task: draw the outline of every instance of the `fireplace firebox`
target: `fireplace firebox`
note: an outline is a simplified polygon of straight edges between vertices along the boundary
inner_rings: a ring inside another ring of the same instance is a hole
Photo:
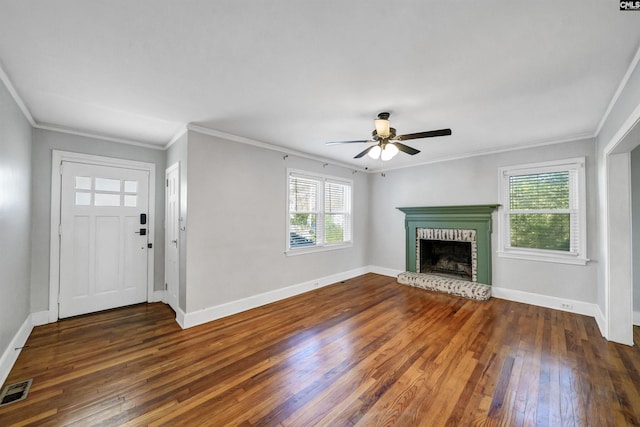
[[[462,242],[419,239],[420,248],[419,272],[437,274],[459,278],[465,280],[472,281],[473,273],[473,268],[471,256],[471,242]]]

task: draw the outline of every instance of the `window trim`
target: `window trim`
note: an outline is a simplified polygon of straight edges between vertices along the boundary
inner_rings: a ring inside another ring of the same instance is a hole
[[[286,194],[285,217],[285,226],[286,230],[285,239],[285,254],[289,256],[348,248],[353,246],[353,202],[354,184],[353,180],[337,176],[326,175],[297,169],[286,168]],[[325,212],[324,208],[325,188],[325,183],[330,182],[343,185],[348,185],[350,189],[349,194],[349,209],[348,214],[349,240],[337,243],[318,243],[312,246],[306,246],[295,248],[290,248],[290,212],[289,208],[290,202],[290,178],[292,174],[299,177],[317,180],[321,183],[319,191],[317,211],[318,218],[316,219],[317,223],[321,225],[322,240],[324,240],[324,228]]]
[[[585,157],[580,157],[561,160],[535,163],[499,168],[499,193],[500,207],[498,212],[499,218],[498,257],[507,258],[578,265],[586,265],[589,260],[587,256],[587,233]],[[570,188],[570,192],[578,192],[569,197],[577,197],[577,211],[578,231],[576,252],[569,252],[530,248],[519,248],[510,246],[509,195],[509,177],[517,175],[537,174],[564,171],[574,172],[576,176],[575,183],[575,188]]]

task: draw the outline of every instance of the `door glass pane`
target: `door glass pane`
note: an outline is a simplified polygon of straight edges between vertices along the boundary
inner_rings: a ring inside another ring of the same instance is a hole
[[[95,190],[100,191],[111,191],[120,192],[120,180],[113,179],[99,178],[95,178]]]
[[[91,204],[91,193],[85,192],[76,192],[75,195],[75,204],[78,205],[87,206]]]
[[[124,206],[127,207],[136,207],[137,205],[137,196],[135,195],[124,195]]]
[[[125,179],[124,184],[124,191],[127,193],[137,193],[138,182],[136,181],[126,181]]]
[[[95,206],[120,206],[120,194],[96,193],[95,194]]]
[[[91,190],[91,177],[76,176],[75,179],[75,188],[78,189],[87,190]]]

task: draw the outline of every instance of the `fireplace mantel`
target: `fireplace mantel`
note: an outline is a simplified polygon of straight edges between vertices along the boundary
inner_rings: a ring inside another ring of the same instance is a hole
[[[491,247],[492,213],[499,205],[492,204],[490,205],[467,205],[420,207],[402,207],[398,209],[405,213],[406,243],[406,271],[416,272],[417,229],[424,228],[463,229],[472,229],[477,231],[478,268],[477,273],[477,282],[491,285]]]

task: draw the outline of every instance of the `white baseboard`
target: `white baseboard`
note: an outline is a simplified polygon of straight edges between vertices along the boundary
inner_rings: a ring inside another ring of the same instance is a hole
[[[31,314],[31,321],[33,326],[38,326],[50,323],[50,314],[48,310],[44,311],[43,311],[32,313]]]
[[[33,328],[32,316],[29,315],[20,328],[0,358],[0,384],[4,384],[21,351],[21,349],[25,344]]]
[[[633,314],[633,324],[637,326],[640,326],[640,312],[638,311],[634,311]]]
[[[594,317],[602,335],[606,340],[608,336],[608,328],[606,318],[598,305],[596,303],[596,312]]]
[[[185,319],[186,315],[184,311],[182,309],[178,308],[176,311],[176,321],[178,324],[182,329],[186,329],[187,328],[185,325]]]
[[[152,295],[149,301],[147,302],[166,302],[165,295],[165,291],[163,290],[154,290]]]
[[[264,305],[300,294],[322,287],[355,277],[369,272],[369,266],[359,268],[321,278],[275,290],[234,301],[192,312],[184,313],[176,313],[176,320],[182,328],[188,328],[202,324]]]
[[[387,276],[392,277],[396,277],[401,273],[405,272],[407,270],[398,270],[377,266],[371,265],[367,267],[368,271],[369,272],[373,273]]]
[[[550,296],[525,292],[511,289],[492,286],[492,296],[498,298],[518,302],[570,312],[589,316],[597,319],[597,314],[600,310],[596,304]]]

